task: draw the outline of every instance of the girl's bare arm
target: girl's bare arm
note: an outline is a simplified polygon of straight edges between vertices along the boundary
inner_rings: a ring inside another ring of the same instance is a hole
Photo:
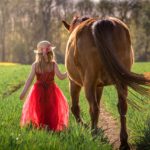
[[[56,76],[61,80],[65,79],[66,77],[67,79],[67,72],[63,73],[61,73],[57,64],[58,63],[55,63],[54,68]]]
[[[35,76],[35,62],[34,64],[33,62],[31,71],[28,77],[28,79],[27,79],[22,92],[20,96],[20,100],[22,100],[26,94],[26,93],[28,90]]]

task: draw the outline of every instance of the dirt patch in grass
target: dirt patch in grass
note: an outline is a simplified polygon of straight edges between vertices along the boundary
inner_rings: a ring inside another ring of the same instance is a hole
[[[103,129],[104,133],[108,139],[110,144],[113,146],[113,149],[118,149],[120,143],[119,136],[119,129],[118,125],[117,120],[116,120],[113,118],[112,118],[111,114],[106,111],[103,104],[101,104],[100,112],[99,121],[99,127]]]
[[[109,142],[112,146],[114,150],[118,150],[120,145],[120,140],[119,136],[120,132],[120,126],[117,120],[119,120],[114,118],[113,118],[111,114],[107,111],[106,110],[103,104],[101,104],[100,112],[99,121],[99,127],[103,129],[101,130],[103,130],[105,135],[108,139]],[[131,150],[135,150],[136,149],[134,145],[130,145]]]

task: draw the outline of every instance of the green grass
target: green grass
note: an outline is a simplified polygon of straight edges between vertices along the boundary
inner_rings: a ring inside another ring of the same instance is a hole
[[[22,84],[23,84],[29,70],[29,66],[16,64],[17,65],[6,65],[8,66],[1,64],[0,65],[0,97],[1,97],[5,96],[4,97],[8,95],[14,91],[18,88],[20,87],[20,82],[22,86]]]
[[[81,126],[77,125],[74,118],[70,112],[69,124],[69,128],[61,133],[47,132],[44,130],[36,130],[30,127],[26,128],[20,128],[19,124],[23,102],[19,100],[19,96],[23,86],[16,88],[19,83],[24,83],[27,77],[30,70],[30,66],[26,65],[19,65],[19,64],[7,66],[0,64],[0,117],[1,115],[0,124],[0,150],[11,149],[37,149],[52,149],[57,150],[61,149],[66,150],[85,150],[83,149],[89,150],[93,149],[107,150],[112,149],[110,145],[106,141],[102,133],[93,141],[90,131],[90,129],[86,129]],[[129,106],[127,117],[127,123],[129,134],[129,139],[130,143],[137,145],[138,149],[144,148],[144,150],[150,149],[150,141],[149,143],[150,135],[150,104],[146,104],[143,110],[139,111]],[[116,107],[118,100],[117,96],[116,91],[113,86],[110,86],[105,88],[103,93],[102,102],[105,106],[106,110],[110,112],[114,118],[117,118],[119,125],[119,115]],[[82,90],[80,96],[81,114],[86,123],[90,123],[89,111],[89,107]],[[61,89],[68,100],[69,106],[71,106],[69,90],[68,84],[68,80],[61,81],[56,78],[56,82]],[[150,63],[136,63],[133,67],[133,71],[140,73],[146,72],[150,72]],[[59,65],[60,68],[63,72],[65,69],[63,65]]]
[[[0,65],[0,92],[0,118],[0,150],[13,150],[17,149],[26,150],[47,150],[45,149],[55,150],[108,150],[112,149],[104,137],[102,133],[94,140],[91,135],[90,129],[86,129],[76,123],[74,117],[70,112],[69,123],[69,128],[62,132],[58,133],[52,132],[48,132],[44,130],[38,130],[31,128],[33,127],[22,128],[21,129],[19,125],[23,102],[19,100],[19,96],[21,92],[22,88],[17,89],[10,95],[3,97],[1,96],[7,91],[11,91],[10,89],[16,85],[20,82],[25,82],[26,77],[27,77],[30,70],[30,66],[21,65],[7,66]],[[81,92],[81,99],[80,103],[83,117],[86,122],[90,121],[88,110],[88,105],[86,100],[85,100],[83,92]],[[56,78],[56,81],[58,85],[62,90],[65,96],[67,97],[70,106],[70,98],[69,93],[68,80],[61,81]],[[66,69],[61,65],[59,66],[62,71]]]
[[[137,146],[137,150],[142,150],[140,149],[145,150],[149,150],[150,148],[150,118],[147,119],[149,120],[146,120],[144,128],[142,131],[142,135],[135,140]]]
[[[144,144],[146,148],[145,149],[148,147],[149,150],[150,148],[150,141],[148,145],[147,139],[147,137],[149,141],[150,137],[150,127],[149,123],[150,117],[150,103],[148,104],[146,104],[142,103],[142,98],[139,94],[138,96],[141,98],[141,102],[140,100],[137,101],[138,103],[143,109],[139,111],[135,109],[129,105],[127,115],[127,123],[129,134],[129,141],[133,144],[135,144],[139,146],[142,144],[142,147]],[[102,101],[103,102],[106,109],[108,111],[116,118],[118,119],[118,124],[119,122],[119,116],[117,108],[117,106],[116,106],[118,102],[117,94],[115,88],[112,86],[108,87],[107,86],[104,90]],[[139,73],[150,72],[150,63],[135,63],[133,67],[132,71]],[[129,94],[129,98],[133,99],[134,100],[135,98]],[[150,99],[143,98],[146,100],[144,101],[150,100]],[[143,149],[144,150],[144,147]]]

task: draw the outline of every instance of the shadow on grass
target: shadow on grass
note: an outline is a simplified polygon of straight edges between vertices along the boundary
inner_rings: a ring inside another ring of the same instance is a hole
[[[23,84],[24,86],[24,82],[23,81],[21,82],[17,83],[19,84],[14,85],[10,85],[10,89],[9,87],[7,91],[6,89],[6,91],[2,93],[2,99],[3,99],[9,96],[15,92],[19,89],[20,89]]]
[[[150,116],[149,118],[146,122],[145,128],[144,128],[143,132],[143,136],[141,136],[137,139],[139,140],[136,140],[136,142],[137,150],[150,150]]]

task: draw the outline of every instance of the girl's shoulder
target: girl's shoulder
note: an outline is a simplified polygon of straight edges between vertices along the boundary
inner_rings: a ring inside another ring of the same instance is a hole
[[[37,62],[33,62],[32,65],[32,67],[35,67],[37,64]]]
[[[54,64],[56,64],[56,61],[52,60],[54,61],[50,61]]]
[[[52,62],[54,69],[56,65],[57,67],[57,62],[56,61],[52,61]]]

